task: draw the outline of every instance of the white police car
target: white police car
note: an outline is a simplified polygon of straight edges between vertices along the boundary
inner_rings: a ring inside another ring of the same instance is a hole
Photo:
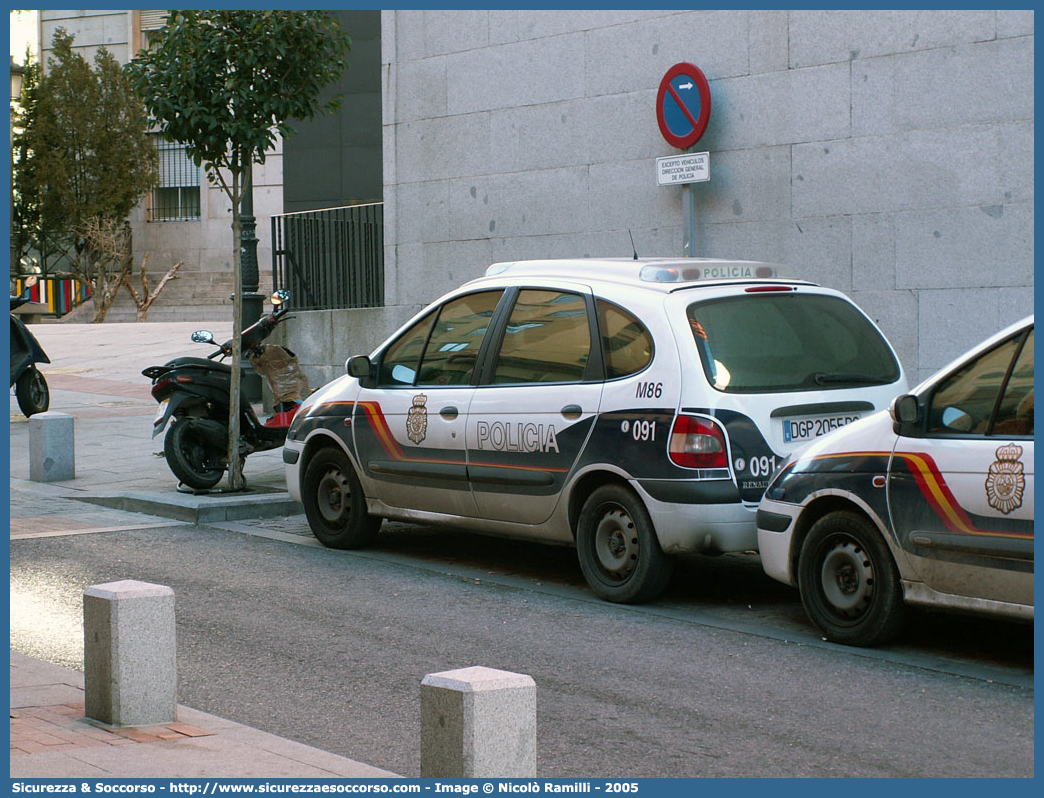
[[[426,308],[371,355],[348,359],[347,373],[309,397],[298,412],[283,449],[289,490],[305,507],[313,534],[328,547],[353,548],[367,544],[384,518],[443,523],[487,533],[576,545],[583,574],[596,594],[611,601],[636,602],[655,598],[669,581],[672,554],[747,551],[756,548],[755,508],[774,469],[796,445],[871,413],[907,388],[903,372],[889,344],[865,314],[839,292],[779,276],[775,266],[751,262],[707,260],[576,259],[501,263]]]
[[[871,646],[890,640],[900,631],[906,602],[1033,620],[1034,318],[1029,317],[995,335],[892,403],[891,408],[799,449],[773,478],[757,513],[759,549],[766,574],[798,587],[808,616],[831,641]]]

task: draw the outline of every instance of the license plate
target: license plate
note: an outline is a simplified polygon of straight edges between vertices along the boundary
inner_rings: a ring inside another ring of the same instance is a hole
[[[783,419],[783,427],[784,441],[789,443],[807,441],[821,436],[859,419],[861,415],[857,413],[844,414],[822,415],[787,418]]]
[[[157,414],[154,421],[154,427],[160,424],[165,414],[169,399],[166,399],[159,403]]]

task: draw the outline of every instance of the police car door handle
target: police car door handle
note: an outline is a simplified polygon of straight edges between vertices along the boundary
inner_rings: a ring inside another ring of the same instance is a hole
[[[455,420],[458,416],[458,408],[451,406],[446,406],[439,411],[440,416],[449,421]]]
[[[568,419],[574,419],[579,418],[582,414],[582,408],[578,405],[567,405],[561,409],[561,414]]]

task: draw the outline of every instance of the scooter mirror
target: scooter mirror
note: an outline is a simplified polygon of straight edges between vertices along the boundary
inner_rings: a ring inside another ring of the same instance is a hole
[[[199,330],[191,333],[191,341],[198,343],[213,343],[214,339],[213,334],[208,330]]]
[[[288,291],[284,289],[279,289],[272,294],[271,301],[275,305],[279,305],[289,301],[290,295]]]

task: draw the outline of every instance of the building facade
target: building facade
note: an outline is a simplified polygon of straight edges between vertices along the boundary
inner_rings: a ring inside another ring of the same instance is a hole
[[[340,114],[307,122],[254,175],[261,271],[271,262],[267,215],[375,200],[383,200],[385,287],[384,308],[304,313],[288,333],[316,383],[340,373],[345,356],[368,351],[417,309],[497,261],[521,258],[632,254],[631,239],[642,256],[682,256],[686,219],[680,187],[656,185],[655,158],[679,154],[660,134],[655,107],[659,82],[671,65],[688,61],[708,78],[713,109],[706,132],[693,149],[710,153],[710,181],[695,185],[695,255],[778,261],[795,274],[846,292],[881,325],[914,381],[1033,308],[1034,16],[1032,10],[842,11],[674,11],[391,10],[337,13],[354,40]],[[134,221],[137,250],[149,250],[156,271],[180,259],[201,275],[230,268],[230,208],[203,177],[197,219],[150,219],[148,202]],[[103,44],[123,60],[146,37],[154,12],[42,12],[41,42],[62,24],[85,50]],[[178,177],[166,191],[177,213],[194,210]]]
[[[695,186],[697,255],[774,261],[853,297],[887,332],[912,378],[926,375],[989,334],[1033,311],[1034,15],[1029,11],[439,11],[382,11],[387,305],[412,309],[501,259],[631,254],[630,232],[641,255],[683,255],[682,189],[656,185],[655,158],[681,153],[666,143],[658,128],[655,107],[659,81],[674,63],[691,62],[707,75],[713,101],[708,129],[694,149],[710,153],[711,180]]]
[[[132,213],[134,278],[143,259],[148,255],[148,271],[153,287],[173,264],[182,263],[178,279],[169,283],[149,313],[149,320],[228,320],[231,316],[230,295],[234,289],[231,203],[221,188],[209,184],[204,170],[191,163],[180,146],[166,142],[158,134],[154,137],[159,155],[159,184]],[[150,35],[164,24],[166,11],[89,10],[39,11],[39,33],[41,60],[46,69],[55,30],[62,28],[74,36],[74,48],[91,64],[99,47],[104,47],[121,63],[126,63],[147,44]],[[271,285],[270,216],[282,212],[282,142],[267,155],[265,164],[254,166],[254,208],[257,219],[258,254],[263,292]],[[127,294],[120,294],[107,319],[111,321],[134,321],[134,306]]]

